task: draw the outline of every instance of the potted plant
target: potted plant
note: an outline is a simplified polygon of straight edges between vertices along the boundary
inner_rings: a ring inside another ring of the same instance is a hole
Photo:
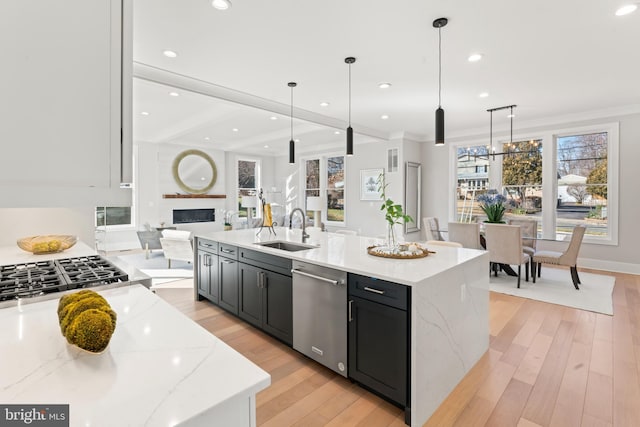
[[[478,196],[478,201],[482,210],[484,211],[487,216],[487,220],[484,222],[491,223],[506,223],[502,219],[505,212],[506,206],[505,207],[506,198],[502,194],[494,193],[495,194],[486,193]]]
[[[384,173],[381,173],[378,178],[377,183],[381,198],[383,202],[380,208],[384,213],[388,228],[388,236],[387,243],[388,249],[396,253],[398,249],[394,228],[395,224],[402,224],[413,221],[412,217],[405,214],[403,211],[402,205],[396,203],[391,199],[386,197],[386,191],[387,185],[385,181]]]
[[[231,218],[233,215],[234,214],[233,211],[225,211],[224,216],[224,231],[227,231],[232,230]]]

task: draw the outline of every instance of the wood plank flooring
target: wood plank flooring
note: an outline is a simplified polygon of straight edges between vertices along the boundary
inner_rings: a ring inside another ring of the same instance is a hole
[[[594,426],[640,427],[640,276],[599,272],[617,278],[613,293],[614,317],[495,293],[490,293],[490,349],[443,403],[425,425],[441,427],[452,426],[547,427]],[[257,395],[257,421],[259,426],[404,426],[403,411],[303,356],[283,344],[206,301],[195,302],[192,289],[158,289],[157,294],[269,373],[273,384]]]

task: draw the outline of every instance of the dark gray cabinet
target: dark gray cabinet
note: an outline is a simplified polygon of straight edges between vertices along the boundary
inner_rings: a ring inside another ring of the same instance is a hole
[[[293,336],[291,260],[240,248],[239,259],[245,262],[239,262],[238,273],[239,293],[238,316],[243,319],[288,344],[292,345]]]
[[[239,275],[238,277],[237,247],[225,245],[221,243],[219,247],[218,272],[219,284],[219,299],[218,303],[220,307],[238,316],[239,290]]]
[[[348,275],[349,296],[348,300],[349,314],[348,332],[349,362],[348,370],[350,378],[405,408],[409,405],[408,377],[409,373],[409,320],[408,311],[410,294],[408,288],[402,285],[353,274]]]
[[[203,240],[199,240],[197,250],[197,283],[198,289],[197,291],[198,297],[203,296],[217,305],[219,300],[218,283],[218,266],[217,243]]]

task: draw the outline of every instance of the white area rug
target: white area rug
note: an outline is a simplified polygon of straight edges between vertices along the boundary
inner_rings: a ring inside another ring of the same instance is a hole
[[[502,273],[495,277],[491,274],[490,283],[490,290],[495,292],[512,295],[575,308],[606,314],[613,315],[612,293],[615,281],[615,277],[582,272],[578,272],[581,281],[580,290],[576,290],[573,285],[569,270],[550,268],[543,264],[542,277],[536,279],[535,285],[530,278],[529,282],[524,281],[524,271],[521,280],[521,287],[517,289],[517,278]]]

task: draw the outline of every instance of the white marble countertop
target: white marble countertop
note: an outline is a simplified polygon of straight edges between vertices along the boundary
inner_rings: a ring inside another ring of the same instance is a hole
[[[0,355],[0,401],[4,404],[70,404],[71,426],[172,426],[183,422],[229,399],[252,395],[270,385],[271,376],[141,285],[133,285],[99,292],[108,300],[118,316],[116,330],[107,349],[100,355],[90,354],[68,344],[59,331],[57,312],[58,299],[0,310]]]
[[[373,256],[367,253],[368,246],[384,244],[381,239],[324,232],[314,232],[304,243],[318,246],[317,248],[293,252],[260,246],[254,243],[279,240],[301,243],[301,230],[277,227],[275,236],[265,229],[256,237],[257,229],[252,229],[203,233],[197,233],[197,237],[264,252],[295,260],[304,261],[345,271],[379,278],[411,286],[416,285],[424,280],[482,255],[486,251],[438,246],[429,249],[437,252],[424,258],[414,259],[392,259]]]

